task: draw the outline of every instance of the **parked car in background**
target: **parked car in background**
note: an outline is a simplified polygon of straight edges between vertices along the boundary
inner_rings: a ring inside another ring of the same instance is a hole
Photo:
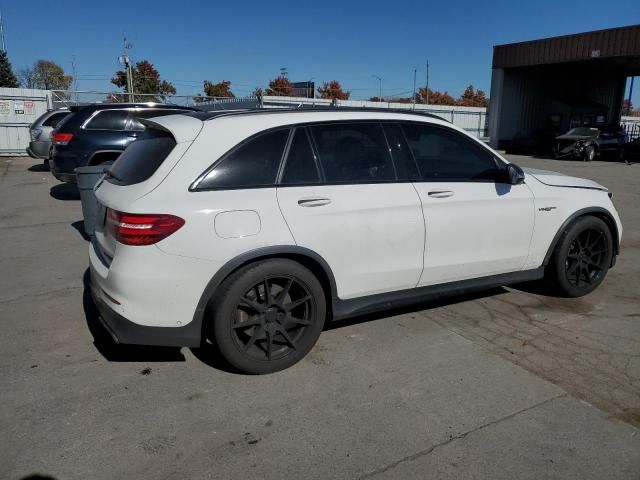
[[[146,103],[105,103],[74,107],[70,107],[71,114],[63,120],[52,134],[53,150],[51,161],[51,171],[56,178],[64,182],[76,182],[74,169],[80,166],[110,164],[114,162],[130,143],[136,140],[145,127],[138,119],[195,111],[199,109],[164,104]]]
[[[71,113],[67,107],[48,111],[39,117],[29,128],[30,138],[30,143],[26,150],[29,156],[36,159],[43,159],[47,164],[52,153],[52,144],[50,136],[52,132],[59,123]]]
[[[603,127],[599,128],[583,127],[579,127],[573,128],[566,133],[555,138],[555,143],[553,149],[554,158],[577,158],[587,161],[592,161],[597,156],[609,154],[620,160],[624,160],[624,145],[627,140],[627,135],[625,131],[621,126],[615,127]]]
[[[385,110],[333,108],[313,110],[263,110],[229,113],[215,112],[168,116],[146,120],[147,129],[107,171],[94,190],[100,206],[99,222],[89,249],[92,293],[108,332],[120,343],[197,347],[209,340],[233,366],[247,373],[266,373],[286,368],[304,357],[315,344],[327,320],[332,321],[462,292],[519,282],[543,279],[561,295],[577,297],[595,290],[615,261],[623,227],[606,188],[593,181],[544,171],[524,171],[475,138],[437,116]]]

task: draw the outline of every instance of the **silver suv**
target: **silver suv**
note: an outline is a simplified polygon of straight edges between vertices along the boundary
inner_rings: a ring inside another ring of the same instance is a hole
[[[51,156],[52,150],[51,133],[54,129],[70,112],[68,108],[61,108],[48,111],[42,115],[31,125],[29,130],[30,136],[30,143],[26,150],[29,156],[36,159],[43,159],[47,164]]]

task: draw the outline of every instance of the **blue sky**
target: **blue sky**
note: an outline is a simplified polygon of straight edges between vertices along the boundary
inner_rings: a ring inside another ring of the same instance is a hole
[[[203,80],[231,80],[234,93],[244,95],[277,75],[280,67],[287,67],[291,81],[303,81],[313,78],[316,83],[337,78],[352,94],[352,98],[364,98],[378,94],[378,82],[372,75],[383,77],[383,95],[411,94],[414,68],[418,68],[418,85],[424,84],[426,60],[430,62],[430,87],[459,96],[469,83],[488,92],[490,84],[492,45],[558,35],[640,23],[640,0],[619,0],[613,3],[598,1],[496,1],[490,2],[468,1],[320,2],[238,1],[234,2],[158,1],[154,2],[28,1],[0,1],[9,57],[16,71],[41,58],[54,60],[70,72],[74,55],[79,89],[105,91],[115,88],[108,81],[118,67],[117,57],[121,52],[124,32],[133,46],[130,55],[133,60],[149,59],[165,78],[173,83],[181,94],[201,93]],[[634,87],[634,103],[640,106],[640,79]]]

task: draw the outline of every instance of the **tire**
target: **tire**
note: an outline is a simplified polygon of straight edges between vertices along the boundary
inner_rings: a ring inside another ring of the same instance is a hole
[[[596,152],[594,146],[590,145],[586,147],[583,154],[583,157],[584,161],[589,161],[589,162],[594,160]]]
[[[567,228],[558,243],[548,265],[545,280],[559,294],[570,297],[579,297],[589,293],[599,286],[604,279],[611,264],[613,253],[613,242],[610,229],[603,220],[592,216],[585,216],[579,218]]]
[[[247,374],[265,374],[285,369],[300,361],[314,346],[324,327],[326,312],[325,294],[319,281],[309,270],[297,262],[286,259],[270,259],[243,267],[224,281],[214,301],[213,316],[213,340],[222,355],[232,366]]]

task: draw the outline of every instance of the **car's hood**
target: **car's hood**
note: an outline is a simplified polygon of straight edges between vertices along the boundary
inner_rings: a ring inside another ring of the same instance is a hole
[[[593,139],[598,138],[594,136],[582,135],[571,135],[565,134],[556,137],[556,140],[570,140],[574,141],[583,140]]]
[[[607,188],[594,181],[588,179],[577,177],[568,176],[557,172],[527,168],[523,168],[526,174],[531,175],[544,184],[551,186],[565,187],[582,188],[594,189],[607,191]]]

